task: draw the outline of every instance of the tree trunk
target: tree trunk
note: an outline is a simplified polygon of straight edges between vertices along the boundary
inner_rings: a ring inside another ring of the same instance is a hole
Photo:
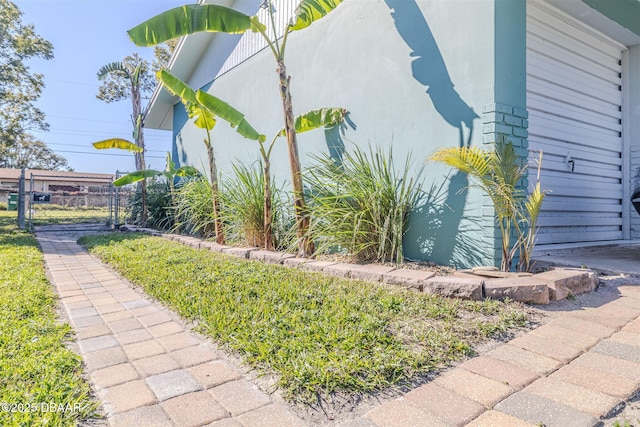
[[[268,158],[263,158],[263,186],[264,184],[263,193],[264,197],[263,214],[263,223],[264,241],[265,249],[270,250],[274,250],[274,240],[272,222],[273,221],[272,214],[272,197],[270,183],[271,183],[270,170],[270,162]]]
[[[223,245],[225,243],[225,239],[223,225],[220,215],[220,206],[218,194],[219,188],[218,189],[217,170],[213,149],[209,141],[205,140],[205,146],[206,144],[209,163],[210,180],[212,193],[212,201],[214,217],[214,228],[216,236],[216,243]]]
[[[142,226],[146,227],[148,220],[147,190],[147,180],[143,179],[141,182],[141,218]],[[144,140],[142,128],[142,124],[141,124],[138,135],[138,146],[144,149]],[[146,164],[144,155],[144,151],[139,153],[139,160],[142,167],[138,170],[146,169]]]
[[[135,142],[138,147],[142,148],[141,152],[135,154],[136,162],[136,168],[138,171],[146,168],[144,156],[144,148],[145,148],[143,132],[143,122],[140,89],[139,85],[131,81],[131,88],[133,113],[132,117],[133,121],[134,131],[136,138]],[[141,198],[141,225],[146,226],[148,219],[147,196],[147,185],[146,178],[140,182]]]
[[[293,112],[292,101],[290,91],[290,78],[287,74],[286,68],[283,60],[279,60],[277,71],[279,75],[280,93],[282,102],[289,157],[290,164],[291,178],[293,189],[294,209],[296,220],[299,256],[309,257],[314,254],[315,250],[313,242],[309,235],[309,227],[310,223],[309,214],[306,208],[300,162],[297,145],[297,137],[295,129],[295,118]]]

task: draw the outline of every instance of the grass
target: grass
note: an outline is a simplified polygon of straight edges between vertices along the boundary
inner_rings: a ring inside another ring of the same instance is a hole
[[[32,217],[33,225],[73,224],[76,223],[106,223],[109,219],[109,208],[68,208],[56,205],[41,205],[39,206],[34,206],[34,213]],[[26,217],[26,221],[28,221],[29,216],[27,211]],[[17,215],[15,211],[12,214]]]
[[[176,242],[134,234],[112,234],[85,237],[81,241],[89,250],[147,292],[172,307],[186,318],[196,322],[202,331],[224,346],[240,354],[247,363],[265,375],[276,374],[278,387],[292,401],[311,402],[335,392],[370,393],[419,379],[421,375],[444,366],[473,352],[473,345],[495,334],[526,324],[528,317],[521,305],[495,301],[471,302],[418,294],[398,288],[353,281],[278,266],[262,264],[184,246]]]
[[[423,196],[420,172],[415,177],[411,176],[411,162],[408,156],[397,169],[394,160],[392,150],[385,152],[379,147],[364,150],[354,146],[352,152],[345,152],[340,163],[327,154],[315,157],[316,165],[310,168],[306,181],[312,189],[309,196],[309,205],[312,221],[312,233],[318,241],[319,251],[325,251],[331,248],[342,248],[357,259],[362,261],[403,263],[403,237],[407,230],[410,212],[418,207]]]
[[[244,164],[233,165],[233,172],[223,178],[220,195],[222,206],[222,217],[225,224],[225,236],[228,243],[235,245],[265,247],[264,208],[264,180],[261,161],[250,165]],[[271,222],[274,241],[274,247],[286,250],[295,246],[295,238],[294,219],[292,213],[288,213],[289,202],[284,191],[271,182]]]
[[[187,232],[191,234],[196,234],[206,237],[211,237],[215,235],[215,220],[213,212],[211,184],[204,178],[197,178],[185,182],[176,193],[175,229]]]
[[[16,230],[15,224],[15,212],[0,212],[0,403],[14,404],[14,409],[21,409],[17,405],[59,404],[70,405],[68,411],[52,411],[45,406],[36,411],[10,412],[0,407],[0,426],[36,426],[41,425],[64,426],[76,425],[78,421],[95,416],[96,403],[92,400],[90,386],[83,378],[81,359],[65,346],[71,332],[69,325],[56,322],[56,296],[45,275],[42,255],[32,234]]]

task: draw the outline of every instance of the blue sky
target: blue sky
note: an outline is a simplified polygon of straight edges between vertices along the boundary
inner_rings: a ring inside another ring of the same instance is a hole
[[[108,104],[95,98],[100,84],[96,76],[98,70],[105,64],[121,60],[127,55],[136,52],[148,59],[153,59],[153,48],[139,48],[129,41],[126,31],[132,27],[157,14],[171,8],[195,1],[187,0],[12,0],[23,13],[22,23],[33,24],[37,33],[53,44],[55,58],[49,61],[33,60],[29,62],[32,71],[44,74],[46,88],[37,104],[45,113],[51,128],[49,132],[34,132],[35,136],[45,142],[53,150],[67,159],[71,167],[80,172],[113,173],[117,170],[134,170],[134,163],[132,154],[116,150],[97,151],[91,146],[92,142],[111,137],[119,137],[131,140],[131,104],[129,100]],[[171,145],[171,133],[164,131],[145,130],[147,164],[156,169],[164,169],[165,156]]]

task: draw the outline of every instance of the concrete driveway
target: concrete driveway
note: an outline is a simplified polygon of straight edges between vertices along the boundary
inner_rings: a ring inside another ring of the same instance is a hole
[[[533,258],[538,262],[538,266],[552,265],[576,267],[584,267],[608,273],[621,274],[640,276],[640,242],[633,242],[613,245],[599,246],[592,246],[564,249],[547,249],[537,250]]]

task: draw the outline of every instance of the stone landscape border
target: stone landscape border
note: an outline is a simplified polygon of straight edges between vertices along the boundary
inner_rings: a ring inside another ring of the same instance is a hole
[[[205,249],[241,258],[310,271],[319,272],[339,277],[402,286],[418,292],[468,300],[499,299],[507,299],[532,304],[544,304],[594,290],[598,284],[597,274],[593,270],[576,268],[556,268],[536,274],[526,273],[504,273],[493,267],[485,267],[456,271],[453,276],[437,276],[434,272],[375,264],[358,264],[316,260],[282,252],[269,251],[255,247],[237,247],[222,245],[191,236],[163,233],[153,229],[125,225],[120,227],[121,232],[140,232],[163,237],[199,249]]]

